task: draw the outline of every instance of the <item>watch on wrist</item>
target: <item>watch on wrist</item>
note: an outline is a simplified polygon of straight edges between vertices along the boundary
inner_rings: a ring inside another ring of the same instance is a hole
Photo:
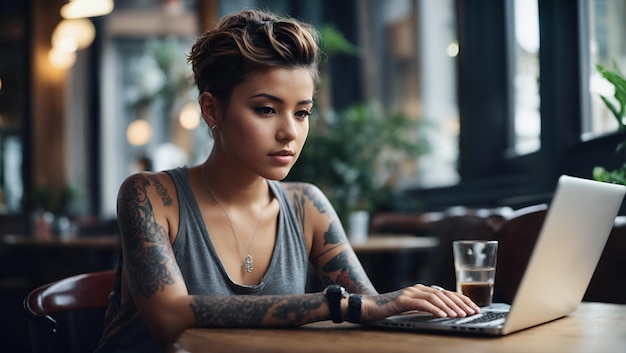
[[[343,318],[341,312],[341,300],[348,297],[348,294],[345,288],[341,286],[336,284],[332,284],[327,287],[323,292],[326,297],[328,301],[330,314],[331,318],[334,323],[339,323],[343,322]]]
[[[358,294],[350,294],[349,298],[348,315],[348,322],[355,323],[360,323],[361,319],[362,295]]]

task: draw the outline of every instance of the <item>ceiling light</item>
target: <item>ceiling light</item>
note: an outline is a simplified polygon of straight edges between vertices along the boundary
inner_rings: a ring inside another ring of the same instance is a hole
[[[51,42],[52,40],[52,46],[64,51],[73,51],[86,48],[92,43],[95,37],[95,28],[92,22],[88,19],[80,18],[82,19],[64,19],[58,23],[53,32]]]
[[[150,140],[152,132],[151,126],[149,122],[144,119],[137,119],[130,124],[127,128],[126,135],[128,140],[132,145],[139,146],[146,144]]]
[[[69,68],[75,64],[76,58],[76,52],[72,51],[69,52],[60,50],[60,49],[53,47],[48,54],[48,58],[52,66],[58,69],[64,70]]]
[[[60,11],[62,17],[66,19],[84,18],[101,16],[109,14],[114,8],[113,0],[70,0],[68,4],[63,5]]]
[[[188,130],[193,130],[199,126],[200,122],[200,115],[197,107],[197,103],[193,102],[189,102],[184,105],[180,112],[179,117],[179,121],[182,127]]]

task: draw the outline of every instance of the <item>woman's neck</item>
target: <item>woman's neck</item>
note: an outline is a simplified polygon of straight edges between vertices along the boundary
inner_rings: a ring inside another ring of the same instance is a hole
[[[224,206],[228,205],[237,206],[266,205],[269,201],[269,191],[266,179],[258,175],[252,175],[248,173],[240,171],[235,171],[209,158],[207,161],[199,166],[200,177],[203,183],[220,201]]]

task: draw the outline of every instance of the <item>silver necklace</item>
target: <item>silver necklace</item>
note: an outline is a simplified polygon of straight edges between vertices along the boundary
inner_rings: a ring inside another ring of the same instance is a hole
[[[215,202],[219,207],[226,217],[234,237],[239,245],[240,249],[244,254],[244,261],[243,265],[245,269],[246,273],[252,273],[254,266],[253,258],[250,252],[252,246],[260,224],[263,217],[264,208],[262,206],[261,209],[259,219],[257,223],[252,237],[247,252],[243,245],[237,236],[230,218],[226,211],[219,202],[212,190],[208,184],[203,164],[201,168],[203,177],[204,184]]]

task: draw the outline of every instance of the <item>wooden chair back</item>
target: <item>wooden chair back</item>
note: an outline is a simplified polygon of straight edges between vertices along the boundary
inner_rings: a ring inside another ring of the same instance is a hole
[[[115,277],[115,270],[106,270],[68,277],[39,287],[31,291],[23,301],[23,307],[28,318],[30,339],[33,352],[51,352],[62,351],[67,352],[92,351],[95,347],[102,330],[105,310],[109,303],[109,295],[112,291]]]
[[[494,239],[499,241],[498,258],[495,283],[494,301],[499,302],[511,303],[516,293],[547,214],[547,205],[537,205],[520,210],[499,228],[494,235]],[[626,217],[617,217],[615,223],[601,257],[582,301],[587,301],[626,304],[626,255]]]
[[[513,214],[494,234],[493,239],[498,241],[498,256],[496,270],[494,295],[493,302],[504,302],[510,304],[518,288],[544,221],[547,211],[547,205],[541,204],[520,209]]]

